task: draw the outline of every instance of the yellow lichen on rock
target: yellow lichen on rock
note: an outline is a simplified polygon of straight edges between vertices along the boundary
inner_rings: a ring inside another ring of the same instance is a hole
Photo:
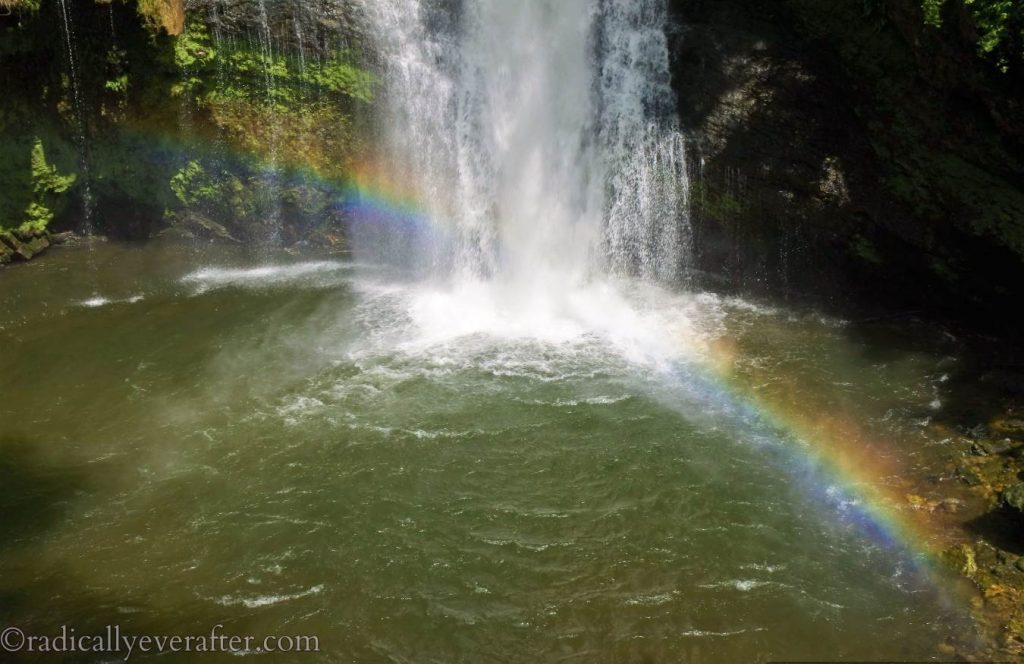
[[[169,35],[176,36],[183,32],[185,23],[185,17],[184,0],[139,0],[139,11],[151,25],[165,30]]]
[[[945,551],[942,556],[949,567],[970,578],[978,571],[977,563],[975,553],[972,547],[966,544],[953,547]]]

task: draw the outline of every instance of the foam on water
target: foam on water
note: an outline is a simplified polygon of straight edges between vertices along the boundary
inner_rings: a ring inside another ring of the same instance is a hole
[[[417,361],[407,366],[419,371],[479,367],[504,375],[524,372],[545,378],[588,365],[597,366],[610,361],[667,371],[677,362],[696,360],[707,355],[709,342],[720,332],[723,310],[719,298],[672,292],[654,284],[627,280],[601,280],[572,290],[527,293],[499,280],[463,280],[450,285],[389,281],[358,276],[352,284],[360,299],[355,313],[361,330],[349,353],[366,358],[397,353]]]
[[[144,295],[140,294],[121,299],[115,299],[97,295],[82,301],[78,302],[78,305],[85,308],[99,308],[113,304],[137,304],[145,299]]]
[[[250,609],[257,609],[305,598],[322,593],[324,589],[324,585],[319,585],[303,591],[290,594],[257,596],[255,597],[236,597],[226,596],[218,599],[217,603],[225,607],[240,605]]]
[[[285,265],[270,265],[243,268],[207,267],[191,272],[182,278],[182,282],[195,287],[198,293],[226,287],[237,287],[256,288],[289,285],[305,282],[314,285],[328,286],[340,283],[338,275],[352,269],[352,264],[339,261],[311,261]]]

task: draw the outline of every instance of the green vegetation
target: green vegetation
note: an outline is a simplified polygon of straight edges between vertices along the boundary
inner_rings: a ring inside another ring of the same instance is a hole
[[[55,166],[47,162],[43,145],[40,139],[36,138],[33,145],[30,160],[34,197],[26,211],[22,229],[44,230],[54,217],[52,206],[55,197],[68,191],[77,179],[76,174],[61,175]]]
[[[95,203],[95,227],[101,232],[151,234],[162,225],[198,215],[229,228],[238,238],[260,237],[268,216],[285,209],[288,223],[309,230],[334,218],[331,211],[360,145],[354,116],[373,100],[377,79],[362,66],[357,39],[338,39],[347,46],[331,49],[316,41],[318,52],[278,45],[271,56],[228,21],[220,39],[215,39],[204,12],[184,14],[181,0],[128,0],[97,4],[90,0],[74,5],[78,83],[73,90],[63,42],[54,38],[53,9],[36,1],[0,0],[0,12],[18,10],[19,16],[0,25],[0,68],[8,75],[0,119],[0,227],[44,227],[60,217],[61,208],[81,192],[86,179]],[[86,170],[72,176],[81,160]],[[281,39],[288,44],[290,23]]]
[[[282,50],[269,55],[250,41],[228,37],[216,41],[205,23],[197,19],[188,21],[184,32],[173,41],[173,61],[180,74],[170,92],[193,111],[194,130],[222,147],[210,153],[195,149],[172,176],[169,184],[176,199],[171,219],[195,214],[233,229],[238,236],[259,235],[259,228],[282,207],[290,218],[306,219],[311,228],[330,218],[330,207],[359,148],[352,117],[359,106],[372,102],[377,79],[357,64],[357,53],[343,48],[313,60]],[[267,200],[268,182],[272,182],[274,201]]]
[[[175,91],[179,94],[188,92],[200,101],[211,102],[229,100],[244,100],[285,106],[333,96],[336,101],[352,100],[360,102],[372,102],[376,79],[372,74],[360,68],[355,61],[355,54],[347,50],[338,50],[322,62],[305,62],[296,55],[284,53],[269,54],[254,50],[249,42],[228,39],[215,45],[205,24],[197,19],[188,22],[185,32],[176,39],[174,49],[176,63],[183,71],[183,79]]]
[[[977,30],[977,47],[979,54],[992,60],[1001,71],[1006,72],[1012,67],[1019,66],[1024,60],[1024,4],[1019,0],[921,0],[926,22],[936,28],[941,27],[944,21],[944,13],[954,6],[965,9]]]
[[[5,139],[0,154],[4,162],[0,170],[0,186],[8,194],[0,198],[0,230],[45,230],[57,213],[67,203],[67,194],[78,179],[75,173],[62,174],[59,168],[48,160],[42,139],[38,136]]]
[[[40,8],[41,0],[0,0],[0,8],[3,12],[22,11],[38,11]]]
[[[238,169],[221,169],[210,174],[199,161],[191,160],[171,178],[170,187],[181,204],[194,212],[217,219],[229,219],[237,221],[254,221],[257,215],[256,197],[250,189],[255,188],[239,176]]]

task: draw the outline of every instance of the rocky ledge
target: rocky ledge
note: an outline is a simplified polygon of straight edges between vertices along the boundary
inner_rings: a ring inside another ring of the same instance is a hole
[[[944,551],[943,559],[953,570],[967,578],[978,590],[975,606],[980,622],[1000,651],[987,654],[996,657],[1024,657],[1024,412],[1010,407],[1001,415],[955,439],[949,470],[987,509],[965,524],[969,539]]]
[[[0,231],[0,265],[18,261],[28,261],[48,249],[54,242],[49,233],[45,230],[31,229],[21,229],[10,231]]]

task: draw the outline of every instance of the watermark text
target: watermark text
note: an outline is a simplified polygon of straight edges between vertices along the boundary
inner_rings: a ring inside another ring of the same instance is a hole
[[[216,625],[206,634],[184,636],[180,635],[163,636],[123,634],[119,626],[108,626],[101,634],[80,635],[73,627],[63,626],[53,635],[31,635],[17,627],[9,627],[0,632],[0,652],[41,654],[92,654],[121,655],[126,662],[138,655],[171,653],[206,654],[222,653],[231,654],[320,653],[320,637],[305,635],[275,635],[260,637],[226,634],[224,625]]]

